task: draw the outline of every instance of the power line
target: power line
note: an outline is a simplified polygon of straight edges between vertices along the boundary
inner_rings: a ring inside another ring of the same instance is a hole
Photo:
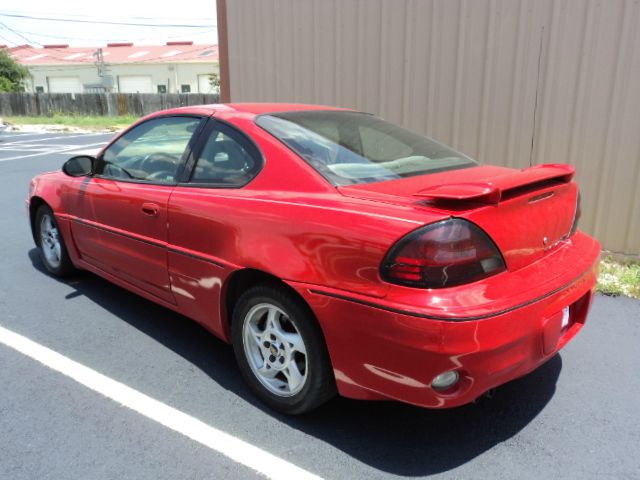
[[[5,41],[9,44],[11,44],[15,43],[15,42],[1,35],[0,34],[0,39],[4,40]]]
[[[149,41],[155,40],[162,41],[169,39],[184,38],[186,35],[174,35],[170,36],[166,36],[161,38],[156,37],[150,38],[109,38],[100,41],[111,42],[124,42],[128,41],[132,42]],[[78,37],[54,35],[32,32],[21,30],[21,33],[28,35],[33,35],[40,37],[52,38],[62,40],[91,40],[95,42],[98,40],[96,36],[90,37]],[[213,32],[217,30],[217,28],[211,28],[198,32],[194,32],[187,34],[190,36],[197,36]]]
[[[161,27],[165,28],[169,27],[174,28],[211,28],[212,25],[174,24],[141,23],[94,20],[73,19],[67,18],[57,18],[34,16],[15,14],[0,13],[0,16],[42,21],[49,21],[73,23],[97,24],[112,25],[138,26],[151,27]]]
[[[176,17],[156,17],[134,16],[123,17],[111,16],[105,17],[108,20],[128,20],[128,19],[157,21],[169,20],[173,21]],[[88,19],[96,18],[95,16],[79,14],[66,13],[62,15],[58,12],[46,12],[38,11],[37,15],[53,16],[58,17],[72,17]],[[209,20],[213,22],[217,21],[215,17],[199,17],[197,18],[180,18],[185,21],[190,20],[198,21]],[[16,10],[5,10],[5,13],[12,14],[27,15],[31,15],[32,12]]]
[[[15,30],[9,27],[5,24],[0,22],[0,26],[17,36],[24,40],[29,44],[34,43],[38,45],[42,45],[41,43],[34,41],[33,41],[21,34]]]

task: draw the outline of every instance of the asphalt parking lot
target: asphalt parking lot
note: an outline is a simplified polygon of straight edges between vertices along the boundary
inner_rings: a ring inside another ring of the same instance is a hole
[[[62,282],[44,273],[29,231],[24,204],[29,179],[36,173],[56,169],[72,154],[94,152],[110,138],[111,134],[32,134],[7,132],[0,136],[0,236],[3,258],[0,267],[0,327],[20,335],[205,424],[311,474],[330,479],[445,478],[530,479],[553,478],[634,479],[640,477],[640,302],[624,298],[597,297],[586,327],[572,343],[540,369],[497,390],[494,397],[472,405],[445,411],[430,411],[390,402],[358,402],[338,398],[312,414],[293,419],[271,412],[256,402],[241,380],[230,348],[185,318],[138,297],[91,274],[81,274]],[[0,342],[0,479],[109,479],[113,478],[174,479],[264,478],[245,464],[220,453],[221,445],[210,448],[47,367]],[[252,455],[250,450],[240,449],[238,455]]]

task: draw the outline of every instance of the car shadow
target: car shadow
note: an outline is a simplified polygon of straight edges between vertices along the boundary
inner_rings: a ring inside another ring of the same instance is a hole
[[[286,424],[333,446],[359,461],[383,472],[406,476],[421,476],[449,471],[466,463],[495,446],[513,437],[531,422],[544,408],[553,396],[562,365],[561,355],[556,355],[535,371],[496,390],[492,398],[483,398],[476,403],[448,410],[429,410],[393,402],[367,402],[337,398],[315,411],[299,417],[284,416],[265,407],[254,398],[242,380],[230,347],[187,318],[157,305],[89,273],[82,273],[68,279],[58,280],[76,289],[65,298],[85,296],[111,313],[183,357],[223,387]],[[48,275],[34,247],[28,255],[35,268]]]

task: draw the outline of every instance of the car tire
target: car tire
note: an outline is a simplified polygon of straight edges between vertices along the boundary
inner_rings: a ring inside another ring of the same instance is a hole
[[[232,341],[235,355],[243,377],[255,395],[270,407],[280,412],[293,415],[309,412],[327,401],[336,394],[335,380],[323,334],[312,312],[302,300],[282,287],[265,283],[248,289],[239,299],[233,311],[232,324]]]
[[[41,205],[38,209],[36,213],[34,226],[37,245],[40,257],[47,271],[55,276],[62,277],[74,273],[76,270],[72,263],[65,245],[64,240],[59,230],[58,224],[50,207],[46,205]]]

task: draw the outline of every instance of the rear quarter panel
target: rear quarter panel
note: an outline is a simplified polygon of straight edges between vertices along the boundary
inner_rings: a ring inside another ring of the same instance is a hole
[[[248,191],[221,191],[217,189],[178,188],[172,194],[169,213],[171,227],[169,240],[172,248],[178,248],[238,268],[254,268],[274,275],[282,279],[333,287],[379,297],[384,296],[387,286],[379,281],[378,268],[384,255],[393,242],[405,233],[421,225],[424,221],[407,219],[388,213],[377,213],[356,204],[339,203],[326,196],[300,195],[294,192]]]
[[[180,185],[175,188],[169,203],[169,265],[171,280],[177,300],[186,306],[189,314],[224,336],[223,306],[216,303],[222,295],[226,278],[234,271],[245,268],[260,270],[283,280],[329,287],[373,297],[385,297],[388,286],[379,280],[379,266],[386,252],[395,241],[410,231],[426,223],[440,219],[442,215],[421,211],[405,206],[397,206],[343,196],[307,164],[270,135],[255,125],[252,116],[237,115],[232,119],[225,119],[249,134],[263,154],[264,168],[252,182],[241,188],[206,188]]]

